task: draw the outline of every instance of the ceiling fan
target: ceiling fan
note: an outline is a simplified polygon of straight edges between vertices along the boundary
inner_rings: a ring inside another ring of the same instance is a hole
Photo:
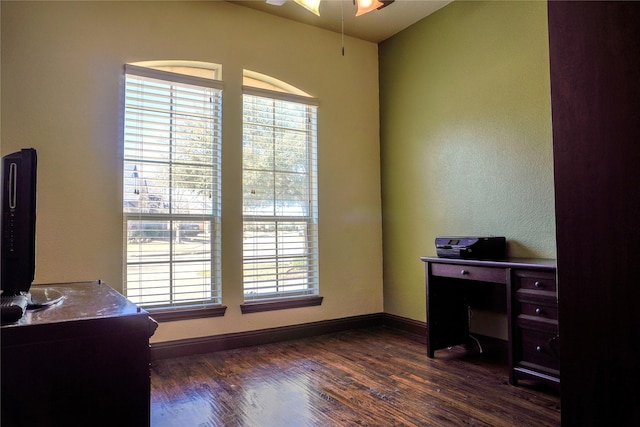
[[[353,0],[354,4],[357,4],[358,8],[356,15],[357,16],[370,12],[370,11],[383,8],[394,2],[396,0]],[[319,8],[321,0],[292,0],[296,3],[304,7],[308,10],[320,17]],[[279,6],[283,5],[288,0],[266,0],[267,4]]]

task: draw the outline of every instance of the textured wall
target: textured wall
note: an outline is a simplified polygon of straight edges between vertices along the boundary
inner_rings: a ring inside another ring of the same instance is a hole
[[[381,147],[383,179],[383,212],[385,279],[385,312],[425,321],[424,270],[418,256],[435,255],[434,238],[440,235],[499,235],[507,237],[509,256],[554,258],[555,254],[555,236],[546,2],[455,2],[379,45],[381,99]],[[474,319],[474,329],[496,336],[506,336],[506,323],[489,314]]]

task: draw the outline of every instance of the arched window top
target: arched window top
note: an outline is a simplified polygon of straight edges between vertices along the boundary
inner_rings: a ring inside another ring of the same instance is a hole
[[[130,63],[131,65],[179,74],[215,80],[222,80],[222,66],[219,64],[198,61],[176,60],[156,60],[154,61],[143,61]]]
[[[311,95],[294,86],[270,76],[253,71],[244,69],[243,72],[243,85],[247,87],[251,87],[290,94],[305,97],[311,97]]]

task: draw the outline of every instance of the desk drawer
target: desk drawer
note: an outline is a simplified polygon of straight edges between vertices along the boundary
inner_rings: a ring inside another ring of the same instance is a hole
[[[435,263],[431,265],[431,274],[434,276],[446,277],[467,280],[471,280],[498,283],[507,284],[507,276],[505,269],[497,268],[471,266],[467,265],[443,264]]]
[[[545,367],[557,370],[559,369],[559,358],[556,354],[552,343],[556,335],[538,331],[523,329],[521,330],[522,342],[522,361],[531,363]]]
[[[532,316],[536,318],[552,319],[557,321],[558,317],[558,313],[557,306],[553,305],[549,305],[539,304],[527,302],[520,302],[519,304],[520,308],[519,313],[525,315]]]
[[[522,271],[515,271],[514,276],[516,287],[517,288],[540,291],[552,292],[556,293],[556,281],[554,272],[553,273]]]

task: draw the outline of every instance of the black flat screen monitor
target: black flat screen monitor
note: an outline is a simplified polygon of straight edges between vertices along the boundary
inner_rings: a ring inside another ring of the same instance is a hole
[[[1,267],[0,288],[4,297],[28,292],[35,277],[36,215],[36,197],[37,155],[35,149],[29,148],[2,157],[2,225],[0,250],[1,254]]]

